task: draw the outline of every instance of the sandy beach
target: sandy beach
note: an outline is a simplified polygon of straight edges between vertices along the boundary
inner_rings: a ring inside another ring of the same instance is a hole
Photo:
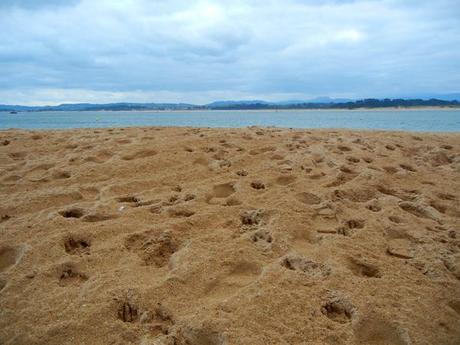
[[[217,345],[267,344],[344,345],[460,345],[460,134],[335,130],[302,130],[251,127],[239,129],[169,128],[141,128],[85,129],[49,131],[1,130],[0,136],[0,344],[62,344]]]

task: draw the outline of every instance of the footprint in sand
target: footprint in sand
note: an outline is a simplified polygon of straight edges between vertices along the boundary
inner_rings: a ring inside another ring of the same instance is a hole
[[[441,214],[434,208],[430,206],[426,206],[419,203],[406,201],[403,201],[399,203],[399,207],[403,210],[417,217],[431,219],[437,221],[441,218]]]
[[[235,182],[227,182],[229,183],[220,184],[213,186],[212,192],[210,196],[210,198],[226,198],[235,193],[236,191],[235,186]]]
[[[127,301],[121,301],[123,302],[119,302],[119,304],[117,308],[117,318],[122,321],[125,322],[134,322],[138,320],[139,318],[138,306],[131,302]]]
[[[67,179],[71,177],[71,173],[69,171],[57,170],[52,173],[52,178],[55,179]]]
[[[332,196],[333,200],[341,200],[346,199],[353,202],[367,202],[375,199],[375,195],[376,193],[374,189],[362,187],[357,187],[359,188],[340,190],[342,189],[337,189],[333,191],[333,195]]]
[[[342,152],[349,152],[353,150],[349,147],[344,145],[340,145],[336,147],[338,148],[338,150]]]
[[[82,221],[92,223],[97,222],[101,222],[117,218],[117,216],[113,214],[93,213],[91,214],[89,214],[82,217]]]
[[[322,314],[330,319],[335,322],[344,324],[352,321],[352,319],[356,313],[356,309],[351,302],[347,299],[343,297],[335,297],[330,299],[322,305],[321,310]]]
[[[273,242],[273,238],[271,234],[268,230],[264,229],[258,229],[250,235],[250,238],[252,242],[265,249],[270,247],[271,243]]]
[[[408,164],[399,164],[400,167],[405,170],[411,172],[416,172],[417,170],[410,165]]]
[[[362,317],[354,326],[353,330],[357,345],[410,345],[411,343],[408,333],[398,325],[395,323],[391,322],[379,317],[369,316]]]
[[[157,151],[149,149],[142,149],[144,150],[135,151],[137,152],[127,154],[121,157],[124,160],[128,160],[126,161],[137,159],[139,159],[151,157],[157,154]]]
[[[140,199],[138,197],[134,196],[122,196],[124,197],[120,197],[116,198],[117,201],[121,203],[136,203],[140,202]]]
[[[454,255],[450,255],[443,259],[444,266],[454,275],[454,277],[460,280],[460,254],[452,254]]]
[[[64,239],[64,248],[67,253],[72,255],[76,255],[89,254],[91,244],[90,240],[80,236],[70,235]]]
[[[68,262],[61,265],[57,268],[58,283],[61,287],[72,286],[77,286],[81,284],[87,280],[88,276],[80,271],[76,264]]]
[[[195,212],[189,209],[183,208],[176,208],[174,209],[169,209],[168,212],[169,216],[175,218],[187,218],[192,216],[196,213]]]
[[[59,213],[60,215],[65,218],[79,218],[83,217],[85,213],[83,209],[79,208],[70,208],[65,210],[59,211]]]
[[[242,260],[235,263],[230,264],[228,268],[226,268],[226,273],[210,282],[206,287],[206,296],[214,298],[223,298],[232,294],[256,280],[262,270],[260,266],[256,263]]]
[[[415,254],[415,249],[412,242],[410,240],[403,238],[396,238],[398,239],[393,239],[388,242],[387,249],[387,254],[388,254],[395,257],[403,259],[410,259],[414,258]]]
[[[257,210],[253,210],[245,211],[243,212],[240,217],[242,225],[245,226],[245,225],[250,226],[257,225],[265,223],[264,222],[267,218],[267,213],[262,209],[255,209]]]
[[[283,186],[289,185],[295,182],[297,178],[296,176],[292,175],[288,175],[284,176],[279,176],[275,181],[276,184]]]
[[[297,200],[307,205],[315,205],[321,203],[321,198],[316,195],[312,193],[306,192],[302,192],[297,194],[296,193],[295,197]]]
[[[146,266],[153,265],[157,267],[162,267],[168,264],[170,258],[179,248],[178,242],[173,238],[172,234],[168,232],[164,232],[158,236],[156,236],[150,231],[138,233],[128,236],[125,240],[125,247],[129,250],[135,252],[143,261]]]
[[[26,158],[27,157],[27,153],[25,152],[13,152],[8,154],[8,156],[14,160],[22,160]]]
[[[171,332],[171,327],[173,327],[175,323],[174,318],[172,313],[159,302],[155,307],[153,311],[147,310],[141,311],[139,319],[140,323],[149,324],[150,328],[150,334],[156,337],[160,335],[160,336],[169,335]]]
[[[379,270],[378,266],[375,265],[361,259],[353,258],[355,257],[351,257],[346,260],[346,265],[356,276],[368,278],[380,278],[382,275]]]
[[[0,273],[6,271],[18,263],[21,259],[25,251],[23,246],[2,246],[4,247],[0,247]]]
[[[250,185],[251,185],[252,188],[257,190],[261,190],[266,188],[265,184],[261,181],[259,180],[255,180],[257,181],[252,181]]]
[[[107,150],[103,150],[98,152],[94,155],[88,156],[83,159],[87,162],[100,163],[98,164],[103,163],[107,161],[113,156],[113,152]]]
[[[324,264],[321,264],[307,258],[294,254],[289,254],[282,258],[280,262],[281,266],[289,270],[296,271],[300,272],[310,277],[317,278],[324,278],[330,275],[331,271],[330,267]]]
[[[226,337],[220,333],[210,328],[188,328],[181,329],[175,334],[170,336],[166,336],[164,342],[158,344],[174,344],[207,345],[226,345],[227,343]]]

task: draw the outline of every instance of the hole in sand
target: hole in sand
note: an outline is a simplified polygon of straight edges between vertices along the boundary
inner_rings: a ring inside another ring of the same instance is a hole
[[[442,193],[442,192],[437,194],[438,198],[439,198],[443,200],[454,200],[457,198],[453,195],[448,193]]]
[[[78,238],[71,236],[64,241],[64,247],[66,252],[73,255],[88,254],[89,254],[89,250],[91,245],[90,241],[84,239]]]
[[[370,204],[366,206],[366,208],[373,212],[377,212],[381,211],[381,207],[379,205],[375,204]]]
[[[377,266],[370,264],[354,258],[350,258],[348,261],[348,266],[353,273],[358,276],[364,277],[375,278],[380,278],[381,274]]]
[[[426,208],[423,206],[415,203],[409,202],[400,202],[399,205],[401,209],[418,217],[425,218],[436,219],[436,216]]]
[[[350,229],[360,229],[364,227],[365,225],[365,221],[363,220],[351,219],[353,220],[349,220],[346,222],[346,226]]]
[[[345,159],[348,159],[346,160],[352,163],[359,163],[360,161],[360,159],[356,157],[350,156],[349,156]]]
[[[395,149],[395,147],[393,145],[389,144],[388,143],[385,147],[387,150],[394,151]]]
[[[239,199],[235,198],[232,197],[232,198],[227,199],[225,203],[225,206],[237,206],[242,204],[242,203]]]
[[[263,219],[264,215],[264,211],[260,209],[256,210],[245,211],[241,216],[241,221],[243,225],[257,225],[261,223]]]
[[[223,184],[215,185],[213,188],[213,197],[218,198],[225,198],[235,193],[234,183],[227,183]]]
[[[306,258],[294,255],[288,255],[281,260],[281,265],[289,270],[299,271],[313,277],[327,277],[331,272],[330,268],[323,264],[320,264]]]
[[[114,215],[95,213],[97,214],[90,214],[83,217],[82,220],[86,222],[100,222],[116,218]]]
[[[412,165],[404,164],[400,164],[399,166],[405,170],[412,172],[416,172],[416,169],[411,166]]]
[[[355,310],[354,306],[348,301],[342,298],[335,298],[328,302],[323,305],[320,311],[330,319],[336,322],[341,323],[346,323],[350,322]]]
[[[458,300],[453,300],[448,303],[449,307],[453,309],[456,313],[460,315],[460,299]]]
[[[74,285],[78,285],[87,280],[88,278],[85,274],[80,272],[74,264],[70,263],[66,263],[61,266],[59,270],[59,285],[62,286]]]
[[[353,150],[350,147],[342,145],[340,145],[336,147],[338,148],[338,149],[343,152],[348,152]]]
[[[9,268],[14,265],[20,260],[22,252],[17,248],[7,246],[5,247],[0,248],[0,272],[6,271]]]
[[[292,183],[297,179],[295,176],[291,175],[286,175],[288,176],[281,176],[276,179],[276,184],[281,185],[288,185]]]
[[[366,317],[359,321],[354,328],[354,332],[358,345],[408,345],[411,343],[407,332],[401,329],[400,327],[385,320],[377,319],[370,317]]]
[[[59,214],[65,218],[80,218],[84,215],[84,211],[82,209],[78,208],[74,208],[65,210],[59,212]]]
[[[3,290],[7,283],[8,282],[4,279],[0,278],[0,292]]]
[[[122,156],[122,159],[125,160],[130,161],[130,160],[146,158],[153,156],[157,154],[158,153],[154,150],[144,149],[146,150],[142,150]]]
[[[259,180],[251,182],[251,187],[258,190],[263,189],[265,189],[265,185],[262,181]]]
[[[122,320],[124,322],[133,322],[137,320],[138,318],[138,310],[137,306],[129,302],[123,302],[118,306],[117,313],[118,319]]]
[[[321,202],[321,198],[314,194],[306,192],[302,192],[295,195],[295,198],[299,201],[305,204],[309,205],[318,204]]]
[[[398,224],[403,223],[403,219],[397,216],[389,216],[388,219],[392,222]]]
[[[0,216],[0,223],[7,221],[12,218],[11,217],[11,216],[8,215],[8,214],[4,214]]]
[[[125,196],[123,197],[118,197],[117,200],[118,202],[125,203],[136,203],[140,202],[140,199],[134,196]]]
[[[430,202],[430,206],[437,210],[439,212],[445,214],[447,210],[447,206],[438,202],[433,200],[433,201]]]
[[[190,217],[194,215],[195,213],[196,212],[186,209],[170,209],[169,211],[168,209],[168,214],[172,217]]]
[[[398,172],[398,169],[396,167],[390,166],[384,166],[383,168],[385,171],[386,172],[390,174],[394,174]]]
[[[273,239],[271,235],[267,230],[262,230],[262,229],[255,232],[251,235],[251,238],[252,242],[262,244],[268,244],[272,243]]]
[[[225,344],[225,340],[224,340],[223,336],[216,332],[206,329],[188,329],[183,332],[183,336],[185,340],[185,344],[190,345],[221,345]]]
[[[52,174],[52,176],[53,178],[58,179],[66,179],[71,177],[71,173],[67,171],[57,171]]]
[[[169,232],[164,232],[158,237],[154,237],[149,231],[144,233],[139,233],[131,235],[125,239],[125,247],[129,250],[136,252],[146,265],[154,265],[158,267],[163,267],[168,263],[170,258],[178,249],[178,245]]]

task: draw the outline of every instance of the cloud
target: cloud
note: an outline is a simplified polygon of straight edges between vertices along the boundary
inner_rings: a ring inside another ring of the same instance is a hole
[[[69,2],[47,1],[4,1],[0,4],[0,103],[25,103],[33,99],[37,102],[87,101],[96,97],[121,101],[171,101],[206,102],[221,96],[231,98],[306,98],[322,95],[356,97],[387,96],[435,92],[458,92],[460,83],[460,14],[456,1],[442,0],[437,2],[382,0],[355,1],[261,0],[209,1],[85,0]]]
[[[0,3],[0,8],[4,7],[5,8],[28,8],[35,9],[47,7],[62,6],[72,6],[78,3],[78,0],[68,0],[64,1],[60,0],[2,0]]]

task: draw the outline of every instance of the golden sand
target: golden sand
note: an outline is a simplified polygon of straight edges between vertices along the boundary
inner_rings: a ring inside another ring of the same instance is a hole
[[[59,131],[30,131],[10,130],[0,132],[0,344],[96,344],[187,345],[280,344],[331,345],[364,344],[397,345],[460,344],[460,134],[432,134],[336,130],[296,130],[253,127],[242,129],[146,128],[94,129]]]

